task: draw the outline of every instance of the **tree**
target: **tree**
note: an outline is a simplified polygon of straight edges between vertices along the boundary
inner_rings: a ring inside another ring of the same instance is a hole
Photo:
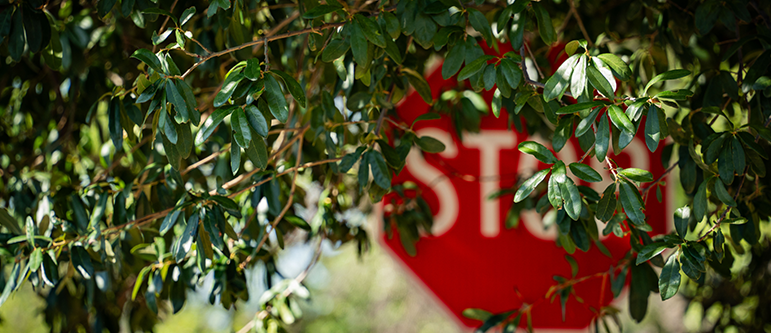
[[[275,257],[288,241],[355,243],[360,254],[370,246],[366,229],[347,222],[341,213],[404,194],[402,184],[392,184],[413,144],[430,154],[444,149],[435,139],[419,137],[390,111],[413,88],[439,115],[453,119],[458,133],[477,130],[481,113],[459,95],[433,96],[423,74],[435,55],[443,57],[442,76],[459,78],[457,90],[473,93],[494,89],[493,116],[509,116],[515,129],[550,137],[556,151],[571,135],[578,138],[586,157],[605,161],[616,181],[602,194],[578,191],[565,169],[588,181],[595,171],[586,164],[558,162],[549,149],[534,142],[519,147],[551,166],[516,186],[515,201],[535,204],[540,198],[566,215],[559,223],[573,224],[598,218],[632,241],[631,256],[610,275],[619,289],[631,271],[630,315],[639,322],[645,315],[650,292],[667,299],[679,292],[706,307],[718,303],[723,314],[713,329],[731,326],[748,331],[764,329],[769,307],[767,272],[770,244],[766,237],[771,205],[766,172],[771,145],[771,80],[767,74],[771,56],[771,3],[753,0],[585,1],[354,1],[201,1],[165,3],[156,0],[22,1],[0,0],[0,53],[5,59],[0,76],[0,234],[2,303],[24,283],[32,283],[46,300],[46,321],[61,330],[118,331],[118,320],[129,301],[131,330],[151,330],[160,311],[180,311],[190,290],[208,273],[215,277],[210,300],[228,308],[250,297],[259,297],[263,309],[246,329],[275,332],[296,321],[298,300],[309,297],[300,277],[285,279],[275,269]],[[649,237],[644,204],[653,190],[660,191],[665,174],[655,175],[646,170],[618,168],[606,152],[623,150],[637,131],[643,131],[649,150],[663,150],[668,173],[678,169],[687,202],[675,215],[675,234]],[[419,197],[401,200],[399,223],[415,233],[405,247],[419,240],[417,229],[430,230],[431,217]],[[481,331],[501,324],[513,329],[528,312],[525,308],[495,315],[469,310],[484,322]],[[248,295],[244,269],[264,263],[269,293]],[[497,46],[509,43],[515,51],[498,56],[485,55],[480,44]],[[618,309],[598,309],[596,324],[617,317]],[[568,297],[570,285],[581,281],[565,280],[552,290]],[[560,238],[563,248],[580,241],[568,236]],[[540,75],[528,75],[528,57]],[[747,317],[734,315],[733,307],[743,307]],[[737,257],[747,265],[731,268]]]

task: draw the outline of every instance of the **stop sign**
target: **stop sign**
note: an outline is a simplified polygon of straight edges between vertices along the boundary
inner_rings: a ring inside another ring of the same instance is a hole
[[[572,268],[565,258],[566,252],[555,243],[558,233],[555,226],[545,229],[540,215],[533,210],[523,212],[518,228],[506,229],[503,222],[513,202],[513,194],[487,199],[492,193],[515,186],[518,175],[524,179],[536,171],[547,167],[531,156],[519,152],[516,145],[527,140],[540,142],[549,147],[548,140],[508,129],[508,113],[503,109],[499,118],[490,115],[482,118],[479,133],[464,133],[462,141],[456,136],[450,117],[442,114],[441,119],[420,121],[413,127],[419,136],[428,135],[445,143],[446,151],[436,154],[427,154],[413,148],[401,173],[394,177],[393,185],[409,181],[416,183],[435,217],[432,235],[423,237],[416,243],[417,256],[411,256],[402,248],[396,228],[391,239],[385,234],[379,236],[385,247],[409,269],[462,324],[470,327],[479,326],[482,322],[461,316],[464,309],[479,308],[495,313],[519,309],[525,304],[535,304],[531,311],[533,328],[546,329],[587,328],[595,314],[589,308],[599,309],[613,300],[609,282],[598,275],[574,286],[575,294],[583,300],[581,304],[572,295],[567,303],[564,322],[559,300],[544,299],[550,287],[558,284],[553,278],[557,275],[570,278]],[[622,258],[630,248],[629,236],[621,238],[611,235],[601,240],[613,257],[604,256],[594,245],[587,253],[577,250],[573,255],[579,266],[577,279],[605,272]],[[643,138],[640,134],[617,156],[609,155],[621,168],[633,167],[649,170],[656,176],[664,173],[661,163],[661,148],[654,153],[648,151]],[[651,195],[646,201],[648,221],[655,233],[663,233],[672,215],[671,193],[664,190],[662,204]],[[431,109],[414,91],[396,109],[400,121],[411,124],[413,120]],[[589,186],[601,193],[612,180],[605,166],[593,157],[583,161],[602,173],[603,183],[586,183],[573,176],[577,184]],[[427,77],[435,100],[443,91],[457,86],[455,79],[444,80],[438,69]],[[566,164],[578,161],[583,154],[576,139],[572,138],[556,156]],[[492,100],[493,90],[482,94],[489,105]]]

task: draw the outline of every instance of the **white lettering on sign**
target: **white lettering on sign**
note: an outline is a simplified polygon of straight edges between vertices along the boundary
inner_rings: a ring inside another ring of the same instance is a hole
[[[479,180],[480,192],[480,231],[483,236],[490,238],[495,237],[500,233],[501,217],[500,201],[498,198],[488,199],[490,195],[500,191],[500,158],[501,150],[516,148],[517,142],[515,134],[507,130],[484,130],[479,133],[467,133],[463,142],[465,147],[479,150],[480,154],[479,162],[480,166]],[[432,230],[433,236],[440,236],[449,230],[457,220],[459,209],[459,197],[456,189],[450,180],[443,172],[426,162],[420,149],[413,147],[406,160],[405,167],[417,180],[432,188],[439,201],[439,210],[435,215]],[[533,210],[522,211],[521,220],[529,232],[537,238],[547,240],[556,240],[558,236],[557,228],[552,226],[548,227],[544,225],[542,216]],[[424,128],[416,131],[419,136],[430,136],[444,143],[446,150],[438,154],[444,159],[455,159],[458,155],[458,149],[450,133],[440,128]],[[630,157],[631,167],[648,170],[650,165],[647,155],[647,149],[640,139],[636,138],[622,151]],[[517,171],[524,180],[538,170],[538,160],[530,155],[521,153]],[[591,187],[601,193],[611,182],[609,173],[605,165],[591,157],[590,165],[602,175],[604,181],[591,184]],[[575,148],[569,140],[556,156],[567,164],[578,160]],[[527,138],[548,146],[549,142],[538,136]],[[605,223],[597,221],[601,231]],[[601,236],[602,240],[608,236]]]
[[[439,203],[439,210],[435,215],[431,232],[434,236],[438,236],[448,231],[453,225],[458,217],[459,205],[458,193],[448,177],[431,165],[423,158],[420,148],[413,147],[406,160],[405,166],[410,173],[420,182],[431,187],[437,196]],[[436,128],[425,128],[416,132],[421,136],[426,135],[434,138],[445,144],[445,150],[439,154],[444,158],[451,159],[456,157],[458,153],[457,148],[450,134],[443,130]]]
[[[497,198],[488,199],[489,196],[500,191],[500,181],[498,177],[500,173],[500,151],[503,149],[510,149],[516,147],[516,139],[512,132],[505,130],[486,130],[475,134],[468,133],[463,142],[466,147],[479,149],[480,153],[480,172],[479,176],[480,180],[481,230],[482,235],[486,237],[496,237],[500,231],[500,200]]]

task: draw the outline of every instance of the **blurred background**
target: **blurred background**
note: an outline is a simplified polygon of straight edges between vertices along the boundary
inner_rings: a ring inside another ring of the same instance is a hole
[[[427,333],[436,332],[449,333],[474,331],[459,326],[420,284],[416,281],[374,241],[371,251],[359,258],[354,247],[334,248],[325,242],[322,259],[311,271],[305,282],[311,291],[311,300],[302,304],[303,316],[287,331],[320,333],[333,332],[374,332]],[[207,292],[190,294],[184,309],[176,315],[167,314],[162,319],[162,324],[157,327],[158,333],[185,332],[236,332],[247,324],[257,311],[256,301],[260,293],[255,293],[251,301],[228,311],[217,305],[209,305]],[[679,295],[663,304],[656,295],[650,298],[649,313],[644,322],[638,325],[634,324],[626,313],[626,301],[623,295],[616,305],[622,309],[625,332],[698,332],[702,321],[709,321],[709,315],[696,303],[692,307]],[[49,328],[44,323],[42,311],[44,300],[35,294],[30,285],[26,284],[23,290],[15,294],[0,310],[0,333],[31,332],[48,332]],[[294,276],[304,269],[311,256],[313,248],[310,244],[295,244],[278,263],[280,271],[287,276]],[[264,290],[262,279],[250,279],[250,287],[254,290]],[[205,282],[201,290],[210,290]],[[28,311],[30,307],[38,311]]]

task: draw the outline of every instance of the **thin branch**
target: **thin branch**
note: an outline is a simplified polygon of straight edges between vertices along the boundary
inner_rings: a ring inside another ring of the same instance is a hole
[[[672,171],[673,171],[676,166],[678,166],[679,161],[674,163],[670,166],[670,167],[665,170],[666,171],[651,183],[654,185],[645,188],[642,192],[642,196],[644,197],[646,196],[648,191],[652,188]]]
[[[712,232],[720,226],[722,222],[725,218],[730,208],[726,208],[714,225],[708,230],[705,234],[698,238],[696,242],[700,242],[707,238]],[[749,169],[749,164],[745,168],[739,187],[738,187],[734,196],[734,201],[737,200],[742,188],[746,178],[746,175]],[[721,181],[720,179],[716,181]]]
[[[184,74],[179,77],[183,79],[189,75],[193,70],[205,62],[214,58],[252,46],[265,44],[263,43],[287,38],[311,32],[315,32],[319,30],[324,30],[336,28],[345,25],[347,22],[340,22],[336,23],[326,23],[320,26],[285,33],[267,37],[262,39],[249,42],[210,54],[201,60],[192,65]]]
[[[571,8],[571,12],[573,13],[575,18],[584,37],[590,47],[594,47],[594,44],[589,35],[579,14],[573,2],[573,0],[568,0],[568,2]]]
[[[192,164],[185,169],[181,172],[180,171],[180,175],[184,175],[206,163],[207,163],[223,153],[229,150],[231,143],[228,143],[220,150],[211,154],[208,156]]]
[[[158,32],[159,35],[164,31],[167,24],[170,18],[170,16],[166,16],[165,19]],[[178,2],[178,0],[175,0],[172,4],[169,10],[169,12],[172,12]],[[154,45],[153,48],[153,54],[154,52],[155,54],[157,45]]]

